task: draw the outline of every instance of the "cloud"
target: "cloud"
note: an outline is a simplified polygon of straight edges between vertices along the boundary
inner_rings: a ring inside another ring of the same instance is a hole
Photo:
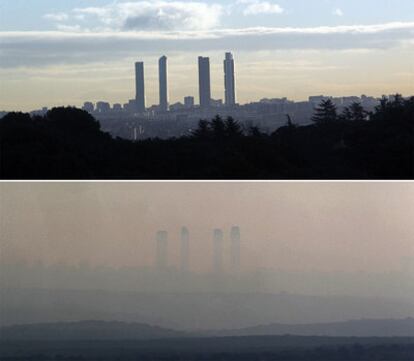
[[[337,16],[342,17],[344,14],[342,10],[343,9],[338,8],[334,9],[333,14],[333,15]]]
[[[43,17],[48,20],[50,20],[58,22],[65,21],[69,19],[69,15],[65,13],[48,13],[50,14],[45,14]]]
[[[150,1],[143,1],[115,3],[101,7],[95,7],[77,8],[73,10],[73,14],[77,17],[82,17],[86,22],[88,19],[96,21],[107,29],[122,31],[143,30],[203,30],[210,29],[218,25],[223,10],[222,6],[215,4],[210,5],[206,3],[190,1],[191,2],[177,1],[152,0]]]
[[[245,16],[251,15],[268,14],[280,14],[284,12],[284,10],[280,5],[266,1],[254,0],[238,0],[238,3],[247,5],[243,12]]]
[[[57,24],[57,29],[61,31],[68,32],[78,32],[82,30],[83,29],[79,26],[81,25],[73,25]]]
[[[239,29],[196,30],[176,31],[119,31],[97,32],[77,31],[73,32],[55,31],[23,32],[0,32],[0,42],[2,49],[0,60],[0,66],[4,68],[31,65],[44,65],[60,63],[89,63],[97,61],[119,59],[127,57],[135,57],[139,54],[154,54],[173,52],[200,52],[232,50],[237,51],[279,50],[294,49],[306,50],[333,49],[347,50],[352,49],[387,49],[395,47],[406,46],[413,37],[414,29],[414,22],[395,22],[373,25],[331,26],[301,28],[295,27],[259,27]]]

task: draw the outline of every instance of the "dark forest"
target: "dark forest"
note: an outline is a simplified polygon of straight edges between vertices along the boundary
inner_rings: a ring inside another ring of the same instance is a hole
[[[198,129],[188,136],[165,140],[151,139],[135,142],[113,137],[109,134],[101,131],[99,122],[86,112],[75,108],[54,108],[43,117],[20,113],[9,113],[0,120],[0,175],[2,179],[414,179],[414,97],[406,100],[397,95],[392,102],[384,98],[374,112],[367,113],[357,102],[339,114],[334,104],[329,100],[323,102],[315,110],[311,125],[297,127],[287,114],[287,124],[271,134],[266,134],[256,127],[245,128],[232,118],[222,119],[218,116],[211,120],[200,120]]]

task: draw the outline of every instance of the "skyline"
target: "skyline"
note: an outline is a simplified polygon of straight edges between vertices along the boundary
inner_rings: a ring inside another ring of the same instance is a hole
[[[266,97],[287,97],[294,100],[305,100],[309,95],[322,94],[337,96],[368,94],[375,96],[397,93],[408,95],[414,94],[413,58],[414,4],[407,0],[395,1],[392,6],[386,1],[364,1],[363,5],[355,1],[313,1],[311,5],[302,0],[287,1],[235,0],[195,1],[92,1],[72,0],[57,3],[46,0],[34,2],[5,0],[0,5],[0,39],[2,50],[0,61],[1,100],[0,110],[32,110],[42,106],[71,105],[80,106],[86,100],[119,103],[131,98],[134,82],[129,65],[138,58],[146,63],[147,99],[148,104],[159,104],[157,54],[165,54],[169,60],[170,103],[174,103],[188,95],[197,96],[197,62],[193,60],[201,54],[210,57],[211,67],[212,98],[224,99],[222,80],[222,52],[231,51],[237,58],[237,101],[242,104]]]
[[[414,230],[412,223],[414,189],[413,184],[367,183],[232,183],[133,183],[129,184],[113,183],[104,184],[72,183],[43,184],[29,183],[0,183],[1,208],[7,210],[2,218],[2,254],[11,262],[20,260],[31,263],[41,260],[46,264],[61,263],[76,264],[80,261],[88,261],[92,266],[105,265],[117,267],[150,266],[154,264],[154,236],[160,228],[170,231],[170,264],[180,265],[181,243],[180,230],[184,224],[191,233],[191,270],[197,272],[211,269],[213,256],[212,229],[221,229],[226,231],[226,252],[230,251],[229,230],[237,223],[243,231],[242,271],[263,267],[299,271],[336,271],[389,272],[400,270],[404,259],[412,259]],[[222,263],[217,256],[217,264]]]
[[[191,233],[187,227],[183,226],[180,231],[180,250],[179,259],[176,259],[177,264],[171,263],[170,254],[175,252],[177,255],[177,251],[171,247],[171,234],[173,241],[176,235],[166,230],[158,230],[155,235],[155,251],[154,264],[152,271],[157,272],[161,272],[177,270],[184,273],[189,273],[193,271],[191,262],[192,256],[191,249],[192,243],[198,241],[191,238]],[[234,275],[239,273],[241,266],[241,254],[240,231],[240,227],[234,225],[228,235],[224,236],[225,234],[222,229],[215,229],[211,230],[212,241],[211,245],[212,249],[212,258],[211,269],[206,271],[215,274],[224,274],[227,272]],[[175,239],[175,246],[177,246]]]

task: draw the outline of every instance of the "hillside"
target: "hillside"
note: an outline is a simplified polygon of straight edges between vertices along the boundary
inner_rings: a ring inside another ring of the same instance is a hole
[[[92,321],[82,321],[80,322],[63,322],[17,325],[4,327],[0,328],[0,340],[43,340],[47,341],[100,340],[139,340],[160,339],[186,337],[186,333],[139,323]]]
[[[352,320],[344,322],[319,323],[309,324],[271,324],[234,330],[220,331],[214,331],[211,333],[221,336],[241,336],[264,335],[287,335],[318,336],[341,337],[414,337],[414,318],[407,318],[405,319],[370,319]]]

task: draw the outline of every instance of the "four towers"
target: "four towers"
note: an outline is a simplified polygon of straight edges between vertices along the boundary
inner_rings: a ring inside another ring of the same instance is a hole
[[[224,254],[225,247],[224,238],[224,232],[220,229],[214,229],[213,234],[213,249],[212,266],[213,272],[219,274],[224,271],[224,263],[225,259]],[[168,233],[165,231],[158,231],[156,235],[156,245],[155,268],[160,271],[165,271],[168,267]],[[232,227],[230,234],[230,263],[229,268],[230,272],[235,273],[240,272],[240,255],[241,251],[240,240],[240,228],[236,226],[237,227]],[[190,268],[190,233],[186,227],[182,227],[180,235],[180,270],[183,272],[189,272]]]
[[[200,56],[198,59],[199,96],[200,109],[207,109],[211,107],[212,100],[211,96],[210,57],[204,57]],[[224,68],[225,102],[225,106],[234,106],[236,103],[235,78],[235,71],[234,58],[231,52],[225,53]],[[159,60],[158,66],[159,74],[159,108],[161,112],[165,112],[169,110],[168,81],[168,60],[166,56],[162,56]],[[135,62],[135,86],[136,90],[135,105],[137,113],[144,113],[146,109],[145,87],[144,66],[144,62]]]

